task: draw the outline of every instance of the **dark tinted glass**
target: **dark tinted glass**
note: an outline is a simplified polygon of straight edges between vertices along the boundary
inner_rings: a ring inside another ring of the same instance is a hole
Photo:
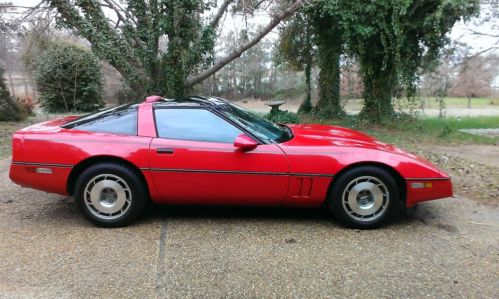
[[[236,123],[260,138],[271,140],[278,142],[282,142],[289,137],[285,130],[281,127],[234,104],[227,104],[229,105],[224,105],[219,108],[219,111]]]
[[[230,143],[234,142],[235,138],[242,132],[231,124],[209,111],[204,109],[155,109],[156,124],[159,137],[173,139],[215,142]]]
[[[64,126],[67,128],[73,128],[78,130],[107,133],[131,135],[137,135],[137,105],[126,105],[93,114],[83,117]]]

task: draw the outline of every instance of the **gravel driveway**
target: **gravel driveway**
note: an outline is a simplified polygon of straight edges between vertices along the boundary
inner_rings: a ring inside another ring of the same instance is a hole
[[[341,228],[322,211],[258,208],[206,208],[156,207],[133,226],[117,229],[99,229],[86,222],[78,212],[72,199],[18,187],[8,180],[9,160],[0,161],[0,297],[234,297],[305,297],[309,298],[330,297],[413,297],[471,297],[496,298],[499,293],[499,208],[483,205],[460,197],[421,204],[414,216],[406,216],[379,230],[363,231]]]

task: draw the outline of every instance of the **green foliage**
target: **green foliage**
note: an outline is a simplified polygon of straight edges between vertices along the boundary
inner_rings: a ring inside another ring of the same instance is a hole
[[[399,86],[404,86],[409,97],[414,96],[417,79],[417,72],[420,67],[435,60],[440,50],[447,41],[446,35],[458,20],[474,15],[478,9],[479,0],[394,0],[372,1],[323,0],[324,5],[337,19],[342,28],[348,52],[357,58],[360,63],[365,87],[364,95],[365,105],[360,116],[374,122],[378,122],[394,113],[391,100],[394,90]]]
[[[281,29],[279,42],[277,50],[277,58],[278,62],[283,63],[283,62],[287,63],[296,70],[304,70],[309,65],[313,64],[315,54],[314,47],[312,21],[310,13],[303,10],[294,15]]]
[[[40,94],[40,101],[43,108],[50,112],[89,111],[94,111],[104,106],[102,99],[103,85],[103,75],[100,61],[91,53],[79,46],[60,41],[51,43],[38,60],[38,64],[35,73],[35,79],[38,90]]]
[[[26,117],[18,103],[13,100],[7,87],[5,83],[3,76],[4,70],[0,67],[0,121],[19,121]]]
[[[298,112],[301,113],[309,113],[312,111],[313,107],[311,100],[311,70],[312,66],[309,64],[310,65],[306,65],[305,70],[306,90],[306,94],[305,98],[298,108]]]
[[[319,98],[317,104],[314,108],[314,114],[323,118],[334,118],[343,117],[345,114],[340,104],[340,60],[343,42],[342,31],[338,25],[338,21],[335,15],[326,10],[322,4],[318,4],[313,12],[313,21],[316,34],[316,42],[318,49],[318,64],[320,69],[319,78]]]
[[[300,119],[296,113],[286,111],[278,110],[276,111],[272,111],[265,115],[264,118],[271,121],[275,123],[280,123],[291,124],[300,123]]]
[[[317,116],[329,118],[341,116],[345,115],[340,104],[340,58],[342,51],[342,46],[341,29],[337,24],[337,20],[335,16],[325,9],[323,3],[320,3],[303,9],[292,18],[281,31],[278,49],[278,60],[287,63],[296,69],[305,71],[306,93],[305,98],[298,111],[300,113],[308,113],[313,111]],[[312,105],[311,98],[311,69],[314,62],[320,69],[318,84],[319,84],[319,98],[315,109]]]
[[[99,1],[87,0],[50,0],[51,6],[57,9],[60,15],[58,21],[61,26],[75,30],[77,34],[87,39],[91,43],[93,52],[100,58],[106,60],[122,74],[130,87],[142,96],[146,94],[160,94],[172,97],[179,97],[184,95],[186,91],[185,80],[189,74],[211,62],[216,33],[215,28],[210,25],[203,26],[201,18],[202,14],[213,6],[213,1],[191,0],[153,0],[149,1],[135,0],[126,0],[126,12],[120,12],[118,25],[115,29],[108,21],[102,10]],[[168,42],[165,49],[160,48],[160,41],[161,37],[166,37]],[[121,11],[113,5],[111,9]]]

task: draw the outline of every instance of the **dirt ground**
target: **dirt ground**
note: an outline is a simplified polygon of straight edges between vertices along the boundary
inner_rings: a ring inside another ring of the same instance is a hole
[[[141,297],[174,298],[213,297],[298,297],[317,298],[330,297],[375,298],[385,297],[496,298],[499,291],[499,207],[466,198],[458,190],[457,197],[421,204],[413,214],[400,217],[381,229],[368,231],[346,229],[340,226],[323,210],[312,209],[165,207],[155,207],[131,227],[116,229],[99,229],[88,223],[78,212],[72,199],[19,187],[8,180],[9,157],[3,157],[0,161],[0,297],[104,297],[108,298]],[[444,160],[439,151],[449,152],[447,148],[435,148],[431,150],[449,165],[460,156],[460,151]],[[468,157],[472,163],[479,157],[479,150],[473,149],[478,155]],[[495,164],[497,156],[489,161]]]
[[[425,144],[423,145],[413,145],[412,151],[426,158],[436,164],[448,173],[452,177],[455,193],[477,201],[484,204],[499,206],[499,145],[484,145],[472,144],[468,145],[464,144],[450,146]]]

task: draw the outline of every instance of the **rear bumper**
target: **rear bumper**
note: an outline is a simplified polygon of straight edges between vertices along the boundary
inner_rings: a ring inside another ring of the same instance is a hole
[[[45,164],[21,162],[12,162],[9,175],[10,179],[15,183],[21,186],[40,190],[51,193],[54,193],[64,195],[68,195],[66,186],[68,178],[72,170],[72,166],[66,165]]]
[[[420,202],[444,198],[451,197],[453,196],[452,185],[451,179],[448,177],[444,177],[440,178],[420,178],[406,179],[406,191],[407,189],[406,206],[411,207],[415,205]]]

